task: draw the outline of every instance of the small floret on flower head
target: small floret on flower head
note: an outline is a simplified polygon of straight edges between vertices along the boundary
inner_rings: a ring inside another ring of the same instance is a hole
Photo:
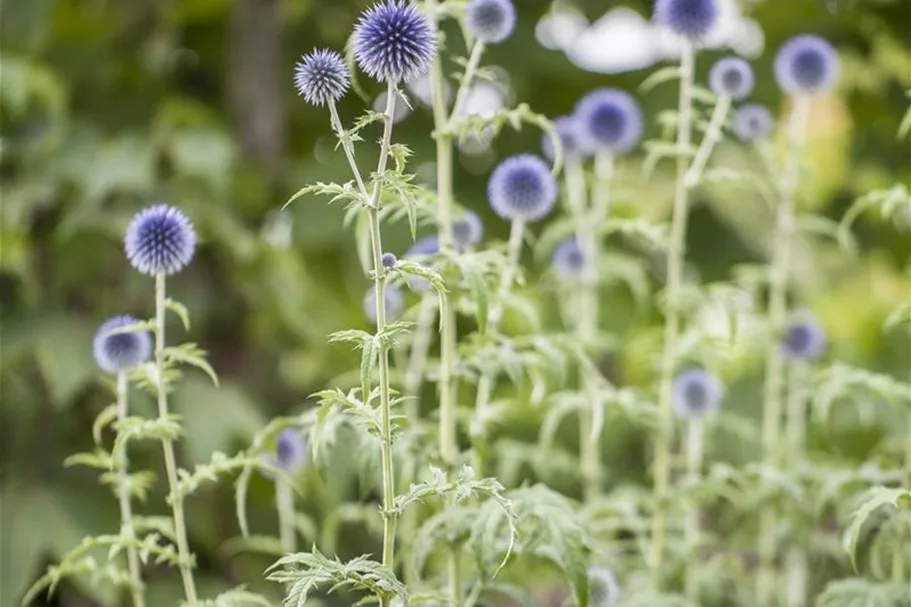
[[[563,278],[575,278],[579,276],[583,268],[585,260],[584,252],[575,238],[569,238],[559,242],[554,251],[552,257],[552,266],[557,275]]]
[[[654,10],[654,18],[656,22],[678,35],[691,41],[696,42],[706,37],[717,23],[719,15],[717,0],[656,0]]]
[[[830,89],[837,80],[839,68],[838,56],[831,44],[819,37],[811,35],[801,35],[793,38],[783,45],[776,56],[774,66],[776,79],[781,89],[788,94],[805,94]]]
[[[553,124],[562,146],[563,155],[567,158],[581,158],[590,155],[590,151],[586,145],[579,120],[574,116],[562,116],[554,119]],[[546,132],[542,138],[542,150],[546,158],[554,160],[554,146],[550,136]]]
[[[643,117],[639,105],[633,97],[620,89],[599,89],[588,94],[580,100],[576,108],[575,115],[578,120],[585,147],[616,154],[622,154],[628,152],[638,144],[643,134]]]
[[[557,186],[556,181],[546,163],[538,157],[530,154],[523,154],[508,158],[499,164],[493,172],[488,184],[488,198],[493,209],[499,216],[509,220],[519,220],[529,222],[541,219],[551,211],[557,199]]]
[[[404,295],[400,288],[394,285],[387,285],[385,289],[385,300],[386,322],[393,322],[404,312],[405,300]],[[376,308],[376,296],[374,288],[372,286],[365,295],[363,303],[363,310],[365,315],[371,323],[375,325],[377,321]]]
[[[824,353],[827,342],[825,330],[815,318],[807,313],[795,315],[790,321],[782,338],[781,346],[785,356],[791,359],[799,359],[810,360],[818,358]]]
[[[408,81],[425,74],[429,70],[436,48],[434,31],[426,17],[418,12],[414,4],[396,0],[387,0],[371,7],[363,13],[355,27],[353,36],[355,62],[366,74],[379,81],[396,83],[403,80]]]
[[[725,95],[735,100],[744,99],[754,88],[755,80],[752,68],[745,60],[735,57],[729,57],[721,59],[714,64],[710,72],[709,79],[710,88],[718,96]]]
[[[395,267],[398,261],[397,257],[393,253],[387,252],[382,255],[381,260],[381,265],[387,269],[391,269]]]
[[[465,10],[466,25],[469,32],[477,39],[488,44],[495,44],[506,40],[514,30],[516,22],[516,13],[515,8],[511,0],[470,0]]]
[[[619,599],[620,593],[619,585],[615,576],[609,569],[602,567],[592,567],[588,569],[589,589],[589,604],[593,607],[611,607],[616,604]]]
[[[774,124],[774,120],[770,112],[765,106],[758,104],[748,104],[738,108],[734,116],[733,123],[733,131],[736,137],[744,142],[752,142],[768,138],[772,132]]]
[[[152,348],[151,337],[147,331],[141,331],[111,334],[113,330],[137,324],[139,321],[133,317],[124,315],[111,318],[101,325],[95,335],[93,342],[93,355],[99,367],[107,373],[116,374],[134,368],[149,359]]]
[[[128,259],[135,269],[144,274],[153,275],[161,274],[170,275],[177,273],[193,259],[196,243],[196,233],[190,221],[180,210],[168,205],[160,204],[146,209],[135,215],[126,232],[125,239],[125,251]]]
[[[464,214],[454,222],[452,227],[454,243],[457,249],[464,250],[470,248],[478,244],[483,239],[484,229],[483,223],[479,216],[473,210],[465,210]]]
[[[723,394],[722,386],[715,376],[700,368],[694,368],[683,372],[675,378],[672,388],[672,400],[673,408],[681,417],[695,419],[715,411],[719,408]]]
[[[326,49],[316,49],[305,55],[301,59],[295,66],[294,84],[299,94],[309,103],[316,106],[322,106],[327,103],[337,101],[344,96],[350,85],[349,71],[346,62],[339,53]]]

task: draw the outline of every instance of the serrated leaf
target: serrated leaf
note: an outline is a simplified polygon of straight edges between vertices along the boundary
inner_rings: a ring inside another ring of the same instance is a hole
[[[903,501],[911,503],[911,491],[904,488],[890,488],[879,486],[868,490],[860,501],[860,504],[852,515],[849,527],[845,530],[842,540],[843,549],[847,552],[854,567],[856,568],[856,546],[865,523],[874,512],[884,506],[890,506],[897,509]]]
[[[188,310],[183,304],[172,299],[168,298],[165,303],[166,309],[175,313],[180,319],[186,332],[190,330],[190,319]]]

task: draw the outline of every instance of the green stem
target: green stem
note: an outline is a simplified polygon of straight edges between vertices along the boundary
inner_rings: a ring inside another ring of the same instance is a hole
[[[172,509],[180,571],[187,602],[191,607],[198,602],[192,570],[192,556],[189,549],[183,507],[183,497],[178,488],[178,480],[175,451],[173,441],[164,437],[162,444],[166,470],[170,493],[170,500]],[[156,376],[158,383],[157,399],[159,419],[163,421],[168,418],[167,389],[165,378],[165,338],[166,278],[163,273],[158,273],[155,280],[156,325],[155,336],[155,354]]]
[[[422,296],[415,332],[403,381],[404,394],[409,398],[406,404],[408,408],[406,412],[411,423],[415,423],[419,415],[418,402],[417,398],[427,361],[437,312],[437,298],[430,294]]]
[[[699,587],[697,575],[700,569],[701,561],[699,552],[700,546],[700,511],[697,499],[690,505],[685,522],[684,530],[685,534],[684,542],[687,550],[687,569],[685,579],[685,597],[694,604],[699,604]],[[697,417],[689,420],[687,425],[686,458],[688,483],[693,489],[700,482],[704,450],[704,433],[702,420]]]
[[[710,156],[715,146],[721,138],[723,125],[728,113],[731,103],[731,98],[726,95],[720,95],[714,109],[707,129],[690,167],[685,176],[684,181],[687,188],[693,188],[698,184]]]
[[[358,186],[359,191],[366,203],[370,199],[360,171],[355,158],[353,144],[345,134],[343,126],[338,114],[334,100],[330,98],[328,102],[332,127],[339,138],[346,156],[348,162]]]
[[[680,318],[679,301],[685,257],[688,193],[684,180],[688,165],[685,153],[690,149],[692,121],[692,96],[694,61],[694,50],[686,43],[681,51],[677,139],[677,172],[673,210],[671,236],[672,240],[667,259],[666,314],[659,393],[660,423],[655,439],[654,490],[656,502],[652,525],[650,556],[651,581],[653,589],[660,590],[666,526],[665,502],[670,478],[670,456],[672,427],[673,423],[671,405],[672,384],[676,365]]]
[[[780,186],[780,196],[773,239],[774,247],[770,279],[769,311],[768,324],[770,333],[767,345],[763,408],[762,443],[765,462],[769,465],[778,465],[780,458],[780,436],[782,412],[782,394],[784,367],[779,337],[787,320],[787,296],[793,234],[795,220],[794,201],[799,175],[799,168],[805,143],[805,133],[809,110],[809,98],[805,96],[796,96],[789,122],[789,151]],[[776,575],[774,564],[777,548],[775,540],[777,517],[774,505],[769,505],[761,512],[759,546],[759,570],[757,578],[757,599],[761,605],[772,605],[776,594]]]
[[[485,44],[479,40],[474,42],[469,58],[464,75],[461,81],[452,110],[450,114],[449,124],[447,126],[447,131],[451,131],[453,121],[458,120],[471,88],[471,84],[474,78],[482,56],[485,49]]]
[[[278,475],[275,480],[276,501],[279,524],[280,540],[282,548],[286,553],[292,553],[296,552],[296,537],[294,517],[294,499],[293,490],[289,480],[282,475]]]
[[[132,513],[130,485],[128,479],[129,462],[126,448],[122,448],[117,458],[118,492],[121,520],[121,534],[128,540],[136,540]],[[126,550],[131,592],[133,607],[145,607],[144,588],[140,571],[140,562],[136,546],[131,545]],[[125,373],[121,372],[117,376],[117,420],[121,425],[126,418],[128,413],[128,381]]]
[[[807,380],[805,364],[796,360],[789,365],[787,379],[786,433],[792,465],[798,465],[803,451],[806,437],[807,394],[804,388]],[[802,607],[806,604],[808,567],[806,551],[799,538],[792,538],[793,545],[787,556],[787,595],[786,606],[791,607]]]

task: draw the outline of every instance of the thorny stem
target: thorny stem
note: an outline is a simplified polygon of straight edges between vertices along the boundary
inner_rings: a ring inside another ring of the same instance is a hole
[[[172,508],[180,571],[187,601],[191,607],[198,602],[192,570],[192,557],[189,550],[183,507],[183,496],[178,490],[178,480],[174,445],[170,438],[162,438],[162,444]],[[157,273],[155,280],[156,325],[155,336],[155,354],[156,378],[158,383],[157,398],[159,420],[163,421],[168,418],[167,389],[165,378],[165,341],[166,279],[165,274]]]
[[[355,159],[353,146],[350,140],[346,135],[340,119],[337,110],[334,100],[330,98],[328,102],[332,127],[339,138],[350,167],[354,176],[360,192],[365,202],[370,199],[360,171]]]
[[[700,510],[698,504],[698,500],[694,500],[688,509],[685,525],[685,536],[684,540],[688,555],[687,561],[688,565],[685,578],[685,597],[694,604],[698,604],[699,587],[697,574],[700,564],[699,552],[700,540]],[[703,423],[700,418],[689,419],[687,426],[686,459],[688,484],[694,489],[700,479],[704,453],[704,432]]]
[[[805,364],[795,360],[789,365],[787,387],[786,431],[792,464],[798,463],[806,438],[806,417],[807,393],[804,387],[807,380]],[[805,549],[795,537],[791,539],[795,544],[788,553],[786,569],[788,573],[786,606],[791,607],[803,607],[806,603],[808,566]]]
[[[296,536],[294,518],[294,499],[292,487],[288,479],[282,475],[278,475],[275,480],[276,501],[279,523],[280,540],[282,548],[285,553],[292,553],[296,552]]]
[[[721,138],[723,125],[731,104],[731,98],[727,95],[721,95],[716,104],[706,131],[697,151],[692,164],[686,174],[684,180],[687,188],[693,188],[698,184],[710,156],[715,146]]]
[[[121,523],[121,534],[130,541],[135,540],[135,532],[132,514],[130,487],[128,476],[129,462],[126,448],[123,448],[117,458],[118,488]],[[137,548],[131,544],[126,550],[133,607],[144,607],[145,601],[142,581],[140,571],[140,563]],[[116,394],[117,398],[117,417],[118,423],[122,424],[128,415],[128,384],[125,372],[120,372],[117,376]]]
[[[793,233],[795,220],[794,201],[805,140],[805,133],[810,101],[806,95],[795,96],[789,123],[789,152],[780,183],[779,199],[773,242],[774,247],[770,277],[769,313],[768,322],[770,333],[767,345],[763,408],[762,441],[764,457],[767,464],[774,465],[779,462],[784,362],[778,337],[787,320],[787,295]],[[774,506],[770,505],[762,511],[760,523],[759,569],[757,580],[757,598],[760,605],[770,605],[774,599],[776,582],[774,564],[776,549],[775,537],[777,521]]]
[[[677,172],[672,221],[672,242],[668,252],[667,269],[666,303],[667,307],[659,393],[660,425],[655,438],[654,491],[656,502],[652,525],[650,564],[652,588],[660,591],[666,524],[665,500],[669,482],[672,422],[671,399],[673,378],[676,362],[680,319],[679,300],[685,256],[686,232],[688,205],[688,192],[684,180],[688,165],[685,153],[690,149],[692,121],[692,99],[694,52],[690,44],[685,44],[681,52],[677,140]]]

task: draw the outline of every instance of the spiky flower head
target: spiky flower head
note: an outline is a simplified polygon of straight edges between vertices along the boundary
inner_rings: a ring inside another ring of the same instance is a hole
[[[405,302],[404,294],[400,288],[394,285],[387,285],[385,289],[385,302],[386,322],[393,322],[401,315],[404,310]],[[363,303],[363,310],[365,315],[372,324],[376,324],[377,320],[376,309],[376,296],[375,291],[372,286],[365,295]]]
[[[633,97],[620,89],[598,89],[588,94],[579,101],[575,113],[585,145],[594,149],[621,155],[631,150],[641,140],[643,129],[643,117],[639,105]]]
[[[467,29],[476,39],[488,44],[494,44],[502,42],[509,37],[515,28],[516,20],[516,13],[515,8],[511,0],[470,0],[466,8],[465,16]]]
[[[718,96],[724,95],[736,100],[741,100],[751,93],[755,84],[754,73],[749,63],[737,57],[727,57],[719,60],[714,64],[710,72],[709,79],[710,88]]]
[[[395,267],[398,261],[398,260],[395,254],[388,252],[382,255],[381,260],[381,265],[387,269],[391,269]]]
[[[619,599],[620,591],[619,585],[615,576],[610,570],[604,567],[592,567],[588,569],[589,591],[589,604],[593,607],[611,607],[616,604]]]
[[[585,260],[584,252],[578,242],[575,238],[569,238],[559,242],[554,251],[552,257],[552,266],[557,275],[564,278],[574,278],[579,276],[583,268]]]
[[[699,418],[718,409],[723,395],[723,388],[716,377],[703,369],[699,368],[694,368],[683,372],[675,378],[672,388],[672,401],[674,409],[682,418]]]
[[[774,70],[777,81],[782,90],[789,94],[805,94],[829,89],[834,85],[838,77],[839,63],[836,51],[826,40],[813,35],[800,35],[791,39],[782,46],[775,58]]]
[[[471,210],[465,210],[464,214],[454,221],[452,228],[454,243],[457,249],[464,250],[475,246],[482,240],[484,232],[484,227],[481,219],[478,214]]]
[[[767,138],[771,135],[774,124],[774,120],[770,112],[765,106],[758,104],[749,104],[739,107],[734,115],[733,124],[733,131],[736,137],[744,142],[751,142]]]
[[[719,13],[717,0],[656,0],[654,10],[654,18],[656,22],[678,35],[691,41],[696,42],[706,37],[718,21]]]
[[[539,157],[529,154],[522,154],[508,158],[499,164],[492,174],[488,184],[488,198],[493,209],[499,216],[509,220],[535,221],[545,217],[552,209],[557,199],[557,183],[547,164]]]
[[[436,49],[436,44],[433,29],[426,17],[418,12],[414,4],[400,0],[388,0],[373,5],[362,14],[354,30],[354,57],[357,64],[366,74],[379,81],[392,82],[407,81],[422,75],[428,71]]]
[[[153,275],[161,274],[170,275],[177,273],[193,259],[196,243],[196,233],[189,219],[177,208],[164,204],[160,204],[148,208],[135,215],[126,231],[125,240],[125,251],[128,259],[135,269],[144,274]]]
[[[589,155],[590,151],[583,136],[580,123],[576,116],[562,116],[554,119],[553,124],[562,146],[563,155],[567,158],[581,158]],[[547,159],[554,160],[554,147],[550,137],[546,132],[542,139],[542,151]]]
[[[309,103],[316,106],[322,106],[331,101],[337,101],[344,96],[350,85],[350,79],[347,64],[341,55],[334,51],[326,49],[315,49],[302,57],[295,67],[294,84],[300,95]]]
[[[103,323],[96,332],[93,342],[93,355],[99,367],[107,373],[114,374],[129,370],[145,362],[150,356],[152,348],[151,336],[145,331],[118,333],[110,334],[114,330],[137,324],[140,321],[130,316],[124,315],[114,317]]]
[[[827,342],[825,330],[815,317],[807,313],[793,315],[781,340],[781,346],[785,356],[791,359],[800,359],[809,360],[816,359],[824,353]]]

